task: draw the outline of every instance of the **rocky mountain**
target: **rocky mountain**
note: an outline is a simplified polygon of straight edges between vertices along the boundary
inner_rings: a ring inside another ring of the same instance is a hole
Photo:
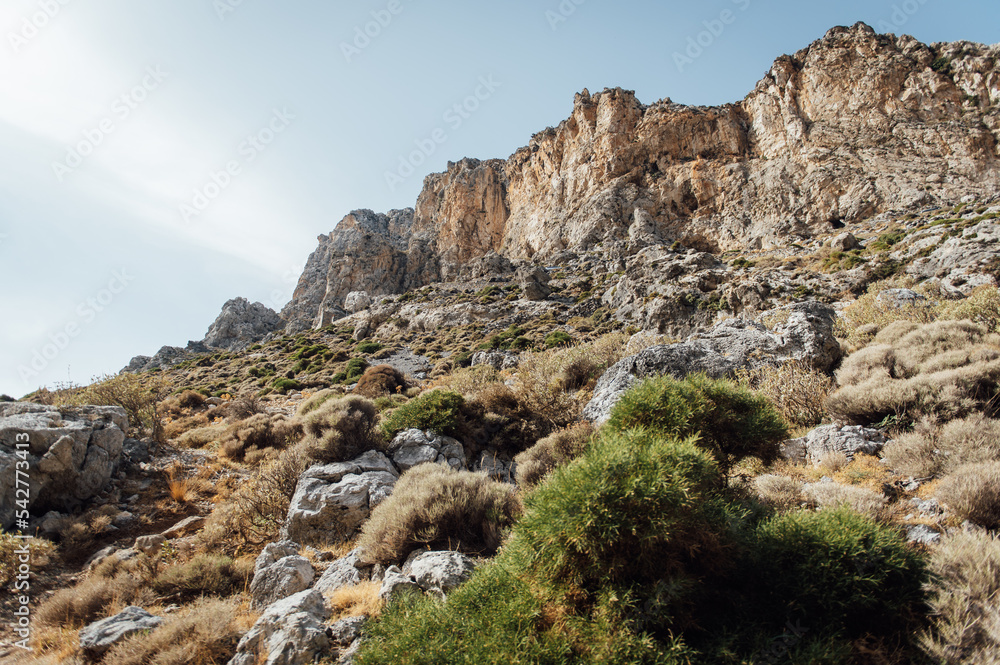
[[[381,214],[366,210],[353,211],[328,235],[321,235],[291,300],[281,313],[290,332],[326,324],[342,316],[348,293],[391,294],[461,278],[484,257],[543,263],[599,247],[612,263],[623,262],[644,248],[678,243],[705,252],[778,247],[888,212],[916,211],[971,196],[986,198],[1000,192],[1000,47],[965,42],[924,44],[909,36],[880,35],[861,24],[836,28],[797,54],[781,56],[746,99],[719,107],[684,106],[667,99],[645,106],[628,90],[578,93],[571,116],[555,128],[546,129],[506,160],[463,160],[427,177],[415,208]]]

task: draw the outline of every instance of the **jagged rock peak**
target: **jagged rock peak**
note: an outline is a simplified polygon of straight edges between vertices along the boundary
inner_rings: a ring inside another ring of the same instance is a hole
[[[284,314],[291,331],[328,322],[342,313],[343,299],[354,290],[374,295],[397,293],[434,282],[458,279],[467,264],[492,252],[509,260],[547,261],[565,251],[582,252],[601,244],[627,257],[647,246],[674,241],[707,252],[785,246],[794,236],[806,237],[890,211],[912,210],[973,195],[986,198],[1000,191],[1000,47],[961,42],[926,45],[909,36],[881,35],[861,22],[851,27],[837,27],[798,53],[778,57],[766,75],[741,102],[712,107],[685,106],[666,99],[646,106],[621,87],[576,94],[570,118],[537,134],[506,160],[464,160],[449,163],[446,172],[428,176],[414,209],[380,215],[364,210],[349,214],[328,237],[323,235]]]
[[[263,338],[268,334],[282,329],[286,323],[273,310],[258,302],[251,304],[246,298],[235,298],[226,302],[219,316],[210,327],[202,343],[206,347],[231,351],[240,351]]]

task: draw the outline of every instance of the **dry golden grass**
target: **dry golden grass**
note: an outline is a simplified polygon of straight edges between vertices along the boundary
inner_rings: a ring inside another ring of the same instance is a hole
[[[377,617],[384,607],[384,603],[378,595],[382,584],[372,581],[364,581],[357,585],[339,588],[327,595],[327,605],[332,613],[329,623],[331,624],[341,619],[356,616],[362,616]]]
[[[805,501],[802,482],[787,476],[772,474],[764,474],[753,479],[752,486],[760,501],[764,504],[782,512],[798,507]]]
[[[966,519],[985,528],[994,529],[1000,527],[1000,462],[992,461],[965,465],[943,478],[938,491],[939,497],[944,504],[961,519]]]
[[[804,491],[805,495],[810,503],[821,508],[835,508],[846,506],[857,512],[880,521],[887,521],[891,516],[891,511],[885,497],[874,491],[866,488],[836,483],[825,483],[821,482],[808,485]]]
[[[189,495],[189,482],[187,478],[181,478],[177,476],[182,472],[176,467],[171,467],[168,471],[168,491],[171,498],[178,503],[186,503],[192,498]]]
[[[6,588],[7,584],[15,575],[20,562],[16,551],[26,544],[29,551],[29,561],[32,573],[37,574],[44,570],[57,556],[57,547],[51,541],[34,537],[24,540],[17,538],[11,533],[2,532],[0,536],[0,588]]]
[[[973,414],[965,418],[959,419],[940,425],[932,419],[922,419],[912,431],[897,437],[886,446],[884,454],[891,467],[903,474],[919,478],[937,476],[954,471],[965,464],[1000,460],[1000,421],[988,418],[980,414]]]
[[[568,462],[582,454],[594,434],[593,428],[588,421],[556,432],[540,440],[533,446],[514,457],[517,464],[517,484],[522,487],[528,487],[538,484],[549,473],[557,467]]]
[[[920,644],[934,662],[950,665],[963,665],[967,663],[994,663],[1000,650],[1000,538],[995,534],[957,530],[945,537],[931,553],[930,566],[933,576],[928,586],[930,607],[934,625],[920,637]]]
[[[756,369],[746,369],[738,371],[736,377],[739,382],[768,398],[775,406],[789,424],[799,427],[817,425],[823,420],[825,414],[824,403],[826,398],[835,389],[836,384],[831,377],[810,367],[806,362],[790,360],[777,367],[763,367]]]
[[[880,493],[883,484],[895,479],[894,474],[875,456],[859,454],[855,456],[853,460],[834,473],[832,477],[835,481],[849,485],[865,487]]]
[[[884,304],[878,300],[878,295],[884,290],[894,288],[915,288],[913,281],[908,279],[892,279],[873,283],[868,288],[867,292],[843,310],[835,325],[835,335],[846,340],[850,350],[855,350],[864,346],[870,342],[875,333],[896,321],[910,321],[920,323],[927,323],[935,320],[938,316],[930,299],[910,306],[896,307]]]

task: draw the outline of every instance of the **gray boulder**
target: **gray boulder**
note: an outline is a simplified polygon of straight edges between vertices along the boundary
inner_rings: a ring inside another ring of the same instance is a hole
[[[847,252],[851,250],[860,248],[861,244],[853,234],[848,232],[845,232],[834,237],[830,242],[830,248],[835,251]]]
[[[232,351],[242,351],[268,334],[283,329],[285,324],[278,314],[261,303],[250,303],[246,298],[234,298],[225,303],[219,316],[210,327],[202,343],[207,347]]]
[[[349,313],[353,314],[366,309],[371,306],[372,301],[367,292],[361,291],[349,292],[345,298],[344,309]]]
[[[548,284],[551,278],[548,273],[543,267],[531,264],[526,264],[521,266],[517,269],[515,278],[518,282],[520,286],[523,299],[530,301],[539,301],[544,300],[550,295],[552,291]]]
[[[645,378],[667,374],[681,379],[690,374],[702,372],[716,379],[730,376],[738,369],[777,365],[789,360],[803,361],[820,370],[827,370],[840,358],[840,347],[832,331],[836,315],[832,307],[816,302],[803,302],[781,308],[773,312],[774,318],[784,321],[769,330],[759,323],[740,319],[729,319],[718,324],[705,334],[691,336],[686,342],[650,347],[635,355],[623,359],[608,369],[595,385],[594,396],[584,410],[584,418],[599,423],[606,421],[613,407],[624,392]]]
[[[333,544],[345,541],[356,533],[375,507],[390,495],[398,477],[398,473],[390,460],[381,453],[371,451],[350,462],[316,466],[306,470],[300,477],[289,508],[282,536],[300,543],[312,545]]]
[[[151,534],[137,537],[133,546],[137,550],[150,556],[152,556],[159,552],[163,545],[167,542],[167,538],[161,534]]]
[[[379,597],[384,601],[388,603],[400,593],[413,592],[421,592],[423,591],[412,577],[403,573],[398,566],[390,566],[385,573],[379,593]]]
[[[931,527],[924,525],[915,525],[907,528],[906,536],[908,542],[926,545],[936,544],[941,540],[941,533]]]
[[[316,575],[309,560],[297,554],[298,548],[297,544],[289,541],[283,541],[276,543],[272,543],[265,547],[255,562],[255,571],[250,587],[253,608],[264,608],[277,601],[309,588]]]
[[[79,645],[92,658],[98,658],[110,649],[113,645],[138,632],[152,630],[159,626],[164,620],[139,607],[129,606],[117,614],[91,624],[80,630],[79,635]]]
[[[471,357],[471,366],[485,365],[489,365],[498,371],[518,368],[520,361],[520,354],[509,351],[497,351],[478,351]]]
[[[401,473],[419,464],[428,462],[446,465],[454,469],[464,469],[466,465],[466,459],[464,449],[461,443],[455,439],[419,429],[409,429],[398,433],[391,443],[388,450],[393,462]]]
[[[324,572],[314,586],[315,590],[325,595],[341,588],[353,586],[371,579],[372,565],[363,561],[360,548],[356,548],[344,556],[332,563]]]
[[[361,631],[367,621],[367,617],[363,616],[346,617],[338,621],[331,625],[327,630],[327,636],[335,646],[349,646],[360,637]]]
[[[8,529],[14,524],[16,479],[26,473],[29,485],[28,504],[35,512],[59,511],[70,512],[83,502],[97,495],[107,484],[118,467],[128,426],[126,412],[120,407],[101,406],[59,407],[26,403],[0,403],[0,525]],[[23,442],[26,435],[28,443],[27,453],[28,470],[17,470],[19,459],[17,444]]]
[[[236,653],[228,665],[302,665],[313,662],[332,647],[326,632],[325,621],[330,617],[322,595],[314,590],[305,590],[270,605],[238,644]]]
[[[913,290],[904,288],[894,288],[881,291],[876,297],[877,302],[887,308],[898,309],[926,302],[927,298]]]
[[[800,438],[787,440],[781,446],[781,456],[796,463],[819,463],[826,454],[844,454],[850,461],[857,454],[877,455],[885,445],[886,439],[879,431],[859,426],[822,425]]]
[[[413,579],[418,586],[425,591],[431,591],[443,594],[448,592],[459,586],[469,579],[476,567],[475,562],[469,557],[459,552],[449,551],[417,551],[408,558],[402,569],[402,574]]]

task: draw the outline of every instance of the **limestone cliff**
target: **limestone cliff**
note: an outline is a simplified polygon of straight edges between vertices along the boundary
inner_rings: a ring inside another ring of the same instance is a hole
[[[1000,192],[1000,48],[965,42],[925,45],[908,36],[878,35],[864,23],[838,28],[793,56],[781,56],[744,101],[719,107],[690,107],[663,100],[646,107],[629,91],[617,89],[577,94],[569,119],[538,134],[507,160],[463,160],[426,179],[415,208],[382,215],[358,210],[343,220],[314,254],[292,301],[282,314],[292,327],[329,322],[349,292],[391,293],[457,277],[463,265],[492,251],[511,259],[547,260],[565,250],[581,251],[602,243],[626,257],[646,246],[676,241],[709,252],[787,244],[791,235],[807,236],[891,210],[904,210]]]

